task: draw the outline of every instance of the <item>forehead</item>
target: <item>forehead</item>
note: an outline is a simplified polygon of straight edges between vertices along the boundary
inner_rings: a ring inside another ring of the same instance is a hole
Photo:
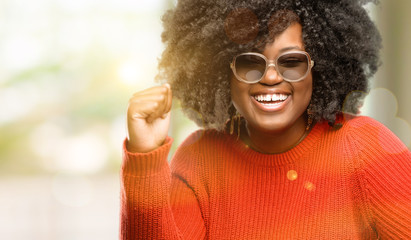
[[[262,53],[268,57],[271,57],[283,52],[291,50],[304,50],[304,46],[302,38],[302,28],[300,24],[299,23],[295,23],[295,24],[290,25],[287,29],[275,37],[272,42],[266,44],[262,52]]]

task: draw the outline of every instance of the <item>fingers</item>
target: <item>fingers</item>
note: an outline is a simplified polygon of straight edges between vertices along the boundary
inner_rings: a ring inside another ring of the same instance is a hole
[[[163,115],[163,118],[165,118],[170,111],[172,106],[172,95],[171,86],[169,84],[165,84],[166,89],[167,87],[166,100],[165,98],[166,102],[165,109],[166,114]]]
[[[149,123],[160,117],[165,118],[168,112],[170,112],[172,104],[172,96],[171,89],[169,84],[164,84],[166,85],[150,88],[136,93],[129,99],[128,115],[130,118],[139,119],[145,119]]]

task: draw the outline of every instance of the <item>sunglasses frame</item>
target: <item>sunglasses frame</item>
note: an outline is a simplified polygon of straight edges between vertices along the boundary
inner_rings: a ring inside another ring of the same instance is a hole
[[[314,65],[314,61],[313,61],[308,53],[304,51],[300,51],[296,50],[298,51],[288,51],[281,54],[274,60],[271,60],[267,59],[267,57],[260,53],[252,52],[248,52],[239,54],[235,56],[230,64],[230,68],[231,68],[234,74],[237,79],[238,80],[245,83],[252,84],[256,83],[262,80],[265,76],[269,67],[274,67],[277,72],[282,79],[288,82],[297,82],[303,80],[308,74],[311,70]],[[266,63],[266,65],[264,73],[260,79],[253,81],[249,81],[245,80],[238,75],[237,75],[235,67],[236,58],[243,55],[251,55],[258,56],[264,59]],[[295,53],[302,54],[306,56],[308,61],[308,68],[306,72],[303,76],[296,80],[293,80],[287,79],[282,75],[278,69],[277,64],[278,59],[283,56],[288,54],[292,54]]]

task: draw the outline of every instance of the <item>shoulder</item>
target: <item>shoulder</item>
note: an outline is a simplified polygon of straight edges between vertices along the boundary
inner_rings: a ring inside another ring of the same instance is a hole
[[[347,138],[351,141],[354,141],[357,146],[362,148],[365,150],[381,151],[385,153],[398,153],[408,151],[408,149],[402,141],[391,131],[384,125],[376,120],[370,117],[364,116],[360,116],[344,115],[342,122],[344,131],[346,131]]]
[[[340,123],[345,126],[352,130],[352,129],[365,128],[377,128],[382,129],[386,128],[383,124],[372,118],[367,116],[355,115],[348,114],[344,114],[337,117],[337,123]]]
[[[370,117],[366,116],[359,116],[347,114],[343,114],[345,115],[340,116],[340,121],[344,124],[348,126],[352,129],[353,128],[358,128],[356,129],[363,128],[376,128],[390,131],[383,125],[383,124],[376,120]]]
[[[411,165],[411,153],[405,145],[386,127],[381,123],[369,117],[360,116],[358,117],[350,117],[344,120],[345,127],[349,141],[345,144],[351,148],[346,148],[350,153],[349,155],[355,168],[355,173],[351,178],[356,190],[359,189],[362,191],[353,191],[355,197],[360,197],[360,201],[366,200],[362,205],[366,207],[365,210],[381,238],[385,239],[400,238],[410,233],[406,227],[409,219],[410,205],[408,204],[411,191],[410,177]],[[395,223],[386,219],[398,219]],[[395,234],[392,236],[387,236],[390,234]]]
[[[411,153],[405,144],[393,133],[385,126],[376,120],[365,116],[353,116],[347,115],[341,121],[342,125],[341,130],[343,134],[343,145],[344,153],[352,162],[356,168],[366,169],[370,172],[391,172],[394,174],[394,169],[409,169],[411,161]]]

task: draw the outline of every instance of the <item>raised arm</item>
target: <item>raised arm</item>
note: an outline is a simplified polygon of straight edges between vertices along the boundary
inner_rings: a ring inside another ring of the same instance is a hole
[[[121,176],[121,216],[120,239],[202,239],[206,233],[198,201],[189,183],[178,178],[172,178],[167,158],[172,141],[167,135],[170,121],[170,114],[172,95],[169,84],[135,93],[130,100],[127,113],[128,127],[128,137],[124,143],[123,150],[123,160]]]

